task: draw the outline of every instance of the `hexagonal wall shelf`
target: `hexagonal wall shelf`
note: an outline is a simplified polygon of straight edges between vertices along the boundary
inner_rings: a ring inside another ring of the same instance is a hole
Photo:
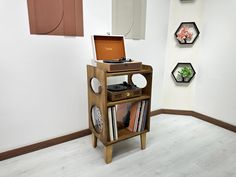
[[[172,72],[172,75],[176,82],[179,83],[189,83],[195,75],[196,73],[191,63],[178,63],[175,67]]]
[[[196,40],[200,33],[196,24],[194,23],[196,22],[182,22],[178,28],[175,33],[176,39],[178,40],[179,44],[193,44]]]

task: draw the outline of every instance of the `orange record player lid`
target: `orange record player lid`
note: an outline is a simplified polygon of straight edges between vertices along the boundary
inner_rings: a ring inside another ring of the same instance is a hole
[[[122,36],[102,36],[94,35],[93,37],[94,43],[94,47],[96,56],[96,60],[118,60],[121,58],[126,57],[125,54],[124,37]]]

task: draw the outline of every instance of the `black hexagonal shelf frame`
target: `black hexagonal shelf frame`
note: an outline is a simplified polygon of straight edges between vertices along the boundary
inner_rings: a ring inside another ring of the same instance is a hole
[[[179,26],[175,33],[175,36],[177,40],[179,43],[180,44],[194,44],[194,43],[198,37],[200,33],[200,32],[195,22],[182,22]]]
[[[173,78],[174,78],[177,83],[189,83],[195,75],[196,73],[191,63],[177,63],[177,64],[173,70],[172,73]],[[180,72],[182,68],[183,68],[186,67],[190,68],[190,69],[192,72],[191,76],[189,78],[185,78],[181,76]]]

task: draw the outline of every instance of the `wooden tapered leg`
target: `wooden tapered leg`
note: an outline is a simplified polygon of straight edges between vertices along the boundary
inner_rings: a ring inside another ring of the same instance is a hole
[[[97,146],[97,138],[93,132],[92,134],[92,145],[95,149]]]
[[[144,133],[140,135],[141,147],[142,150],[146,148],[146,133]]]
[[[105,162],[108,164],[112,162],[112,145],[108,145],[110,146],[105,146],[104,149],[104,157],[105,155],[104,159],[105,157]]]

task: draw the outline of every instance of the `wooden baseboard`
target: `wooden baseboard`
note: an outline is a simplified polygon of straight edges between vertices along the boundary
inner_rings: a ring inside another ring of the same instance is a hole
[[[236,132],[236,126],[225,122],[211,117],[194,111],[193,112],[192,116],[202,120],[218,126],[231,131],[234,132]]]
[[[159,115],[164,113],[164,109],[160,109],[152,111],[150,113],[151,118],[153,116]]]
[[[80,131],[67,135],[59,137],[45,141],[34,144],[19,148],[0,153],[0,161],[15,157],[21,155],[28,153],[45,148],[62,143],[75,139],[89,135],[91,132],[88,128],[84,130]],[[213,124],[223,128],[231,131],[236,132],[236,126],[227,123],[216,119],[211,117],[194,111],[189,110],[185,110],[165,109],[157,109],[159,110],[152,111],[150,115],[154,116],[162,114],[166,114],[185,115],[192,116],[194,117]]]
[[[14,157],[28,153],[39,150],[45,148],[62,143],[72,140],[89,135],[92,132],[88,129],[86,129],[81,131],[80,131],[67,135],[59,137],[45,141],[37,143],[30,145],[15,149],[0,153],[0,161]]]
[[[183,110],[167,109],[160,109],[151,112],[151,116],[154,116],[162,114],[168,114],[181,115],[185,115],[194,117],[210,123],[225,129],[229,130],[233,132],[236,132],[236,126],[233,125],[211,117],[194,111],[187,110]]]
[[[151,116],[154,116],[162,114],[167,114],[182,115],[190,115],[194,112],[193,111],[187,110],[182,110],[168,109],[159,109],[151,112]]]

